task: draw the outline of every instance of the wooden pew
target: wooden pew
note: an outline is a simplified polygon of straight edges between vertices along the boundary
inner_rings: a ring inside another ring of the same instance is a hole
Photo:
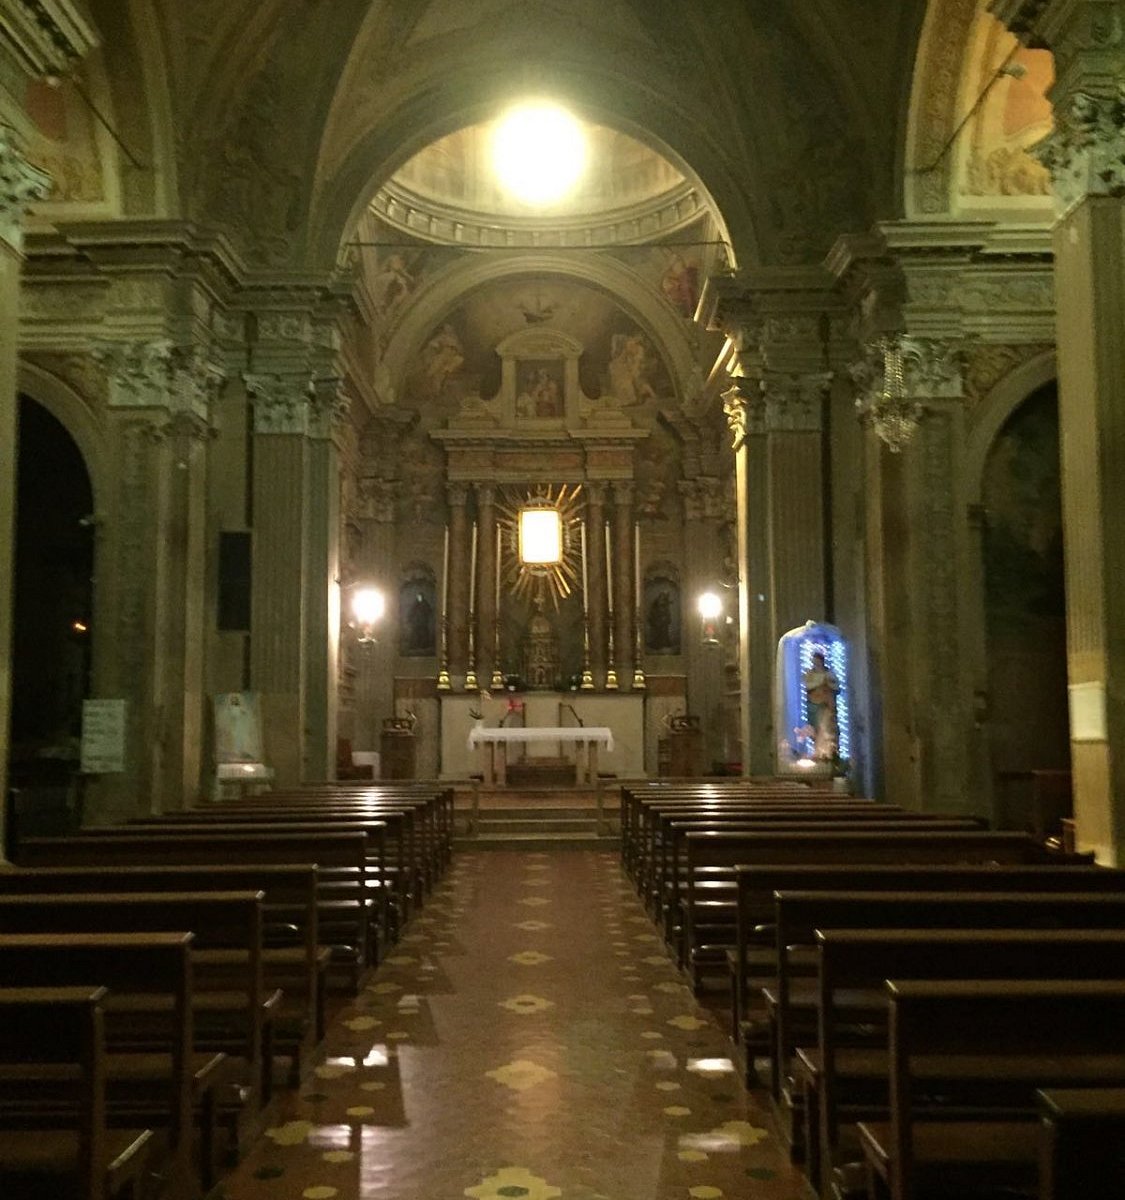
[[[22,840],[19,850],[20,866],[219,866],[232,864],[279,865],[303,864],[317,865],[319,881],[338,881],[349,885],[348,898],[379,893],[368,888],[367,836],[360,832],[325,832],[318,830],[292,834],[256,832],[237,833],[225,830],[221,833],[203,833],[189,838],[158,833],[31,839]],[[357,903],[355,944],[341,950],[344,968],[356,979],[367,956],[370,939],[367,906]]]
[[[65,1069],[75,1112],[74,1121],[59,1127],[54,1113],[46,1113],[38,1123],[29,1113],[18,1128],[0,1123],[0,1181],[5,1195],[19,1196],[17,1189],[48,1186],[59,1195],[69,1189],[82,1200],[107,1200],[126,1195],[134,1196],[156,1150],[152,1131],[144,1128],[111,1131],[106,1128],[106,1064],[103,1003],[107,994],[105,987],[0,989],[0,1073],[8,1091],[24,1083],[40,1087],[44,1069]]]
[[[223,1052],[245,1062],[244,1084],[250,1097],[263,1100],[268,1096],[274,1046],[273,1015],[281,1000],[280,994],[264,992],[262,962],[263,917],[261,892],[207,892],[182,894],[152,893],[82,895],[0,895],[0,933],[60,934],[64,933],[173,932],[187,929],[195,934],[192,951],[194,974],[193,1001],[197,1048]],[[312,1045],[308,1034],[300,1044],[285,1044],[281,1049],[292,1056],[295,1076],[302,1053]]]
[[[754,863],[885,862],[933,862],[976,863],[995,861],[1021,862],[1048,861],[1048,852],[1026,834],[987,833],[971,822],[968,829],[955,822],[912,823],[908,825],[873,823],[863,829],[847,828],[845,823],[796,829],[717,831],[687,829],[683,835],[683,895],[676,900],[680,906],[684,948],[683,961],[696,988],[703,971],[727,974],[727,951],[737,943],[737,928],[727,923],[725,940],[717,941],[713,925],[706,928],[706,936],[698,931],[697,884],[704,871],[717,867],[725,868],[735,889],[735,866]]]
[[[860,1123],[858,1129],[873,1196],[877,1182],[889,1189],[891,1200],[911,1200],[938,1185],[954,1196],[967,1178],[978,1184],[986,1178],[1009,1186],[1034,1185],[1038,1144],[1035,1095],[1038,1088],[1122,1086],[1125,1082],[1125,983],[1097,981],[891,981],[886,984],[890,1007],[888,1032],[890,1120]]]
[[[773,1038],[762,1040],[764,1008],[752,989],[776,981],[778,966],[776,954],[775,891],[877,892],[882,891],[981,892],[1004,891],[1125,892],[1125,870],[1070,864],[987,864],[917,863],[912,865],[823,863],[742,865],[736,868],[736,946],[727,958],[731,974],[732,1016],[732,1040],[744,1046],[749,1077],[754,1050],[768,1051]],[[696,908],[728,907],[729,901],[695,900]],[[793,955],[788,955],[787,963],[792,971]]]
[[[1125,1178],[1125,1088],[1065,1089],[1041,1089],[1038,1094],[1040,1119],[1038,1200],[1119,1200]]]
[[[174,1162],[173,1183],[179,1196],[197,1195],[215,1185],[214,1133],[219,1088],[228,1080],[223,1053],[196,1052],[193,1039],[191,933],[127,934],[0,935],[0,977],[19,980],[26,987],[72,987],[94,980],[111,991],[102,1004],[106,1039],[106,1110],[111,1127],[146,1125],[167,1129]],[[193,1113],[197,1113],[200,1130],[199,1176],[193,1187],[192,1144]],[[27,1099],[39,1109],[50,1102],[48,1078]],[[9,1112],[20,1107],[18,1099],[8,1092],[0,1107]],[[59,1107],[60,1117],[68,1111],[65,1101]]]
[[[284,995],[274,1015],[275,1034],[279,1045],[300,1044],[313,1028],[317,1044],[324,1038],[326,1019],[325,979],[331,947],[320,943],[321,918],[350,914],[361,900],[327,900],[318,894],[317,867],[303,865],[197,866],[147,867],[143,866],[0,868],[0,894],[82,894],[227,891],[263,893],[263,979],[266,990],[280,989]],[[355,916],[350,916],[348,937],[354,937]]]
[[[822,930],[818,935],[817,1033],[815,1041],[799,1050],[799,1075],[803,1077],[809,1173],[815,1184],[819,1172],[822,1194],[829,1194],[832,1170],[839,1157],[841,1127],[860,1119],[884,1119],[887,1111],[886,978],[935,979],[1096,979],[1125,981],[1125,934],[1117,929],[983,929],[961,927],[941,930]]]

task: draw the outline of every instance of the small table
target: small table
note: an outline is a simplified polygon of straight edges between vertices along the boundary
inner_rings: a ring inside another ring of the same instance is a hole
[[[508,728],[476,726],[469,733],[468,744],[470,749],[482,748],[483,752],[483,779],[486,786],[504,786],[506,782],[508,745],[514,743],[526,744],[540,742],[573,743],[576,747],[576,786],[595,786],[598,778],[598,747],[603,746],[611,752],[614,747],[612,732],[608,727],[554,727]]]

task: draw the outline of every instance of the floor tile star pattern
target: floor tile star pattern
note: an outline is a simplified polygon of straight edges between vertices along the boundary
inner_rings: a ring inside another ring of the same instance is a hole
[[[215,1200],[513,1200],[747,1200],[795,1200],[808,1194],[777,1138],[764,1094],[742,1090],[725,1035],[726,1013],[697,1005],[610,854],[498,852],[462,853],[396,948],[355,998],[339,1005],[319,1058],[297,1092],[283,1093],[269,1128],[220,1188]],[[538,909],[536,919],[512,921],[520,905]]]

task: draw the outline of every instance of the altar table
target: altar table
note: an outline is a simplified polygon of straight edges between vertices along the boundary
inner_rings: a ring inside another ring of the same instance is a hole
[[[539,742],[572,743],[576,748],[576,785],[581,786],[594,786],[598,777],[598,747],[603,746],[610,752],[614,746],[612,732],[608,727],[519,727],[509,728],[476,726],[470,731],[468,741],[469,749],[482,749],[484,783],[488,786],[504,786],[506,782],[508,746],[513,743],[524,744]]]

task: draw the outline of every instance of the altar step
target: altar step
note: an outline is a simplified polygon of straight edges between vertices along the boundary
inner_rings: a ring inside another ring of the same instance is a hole
[[[470,823],[465,833],[455,839],[455,845],[465,849],[484,850],[491,849],[548,850],[583,850],[614,849],[620,844],[616,833],[616,810],[606,814],[613,822],[600,829],[596,811],[586,807],[567,807],[540,805],[527,805],[519,807],[487,808],[482,805],[474,823]]]

